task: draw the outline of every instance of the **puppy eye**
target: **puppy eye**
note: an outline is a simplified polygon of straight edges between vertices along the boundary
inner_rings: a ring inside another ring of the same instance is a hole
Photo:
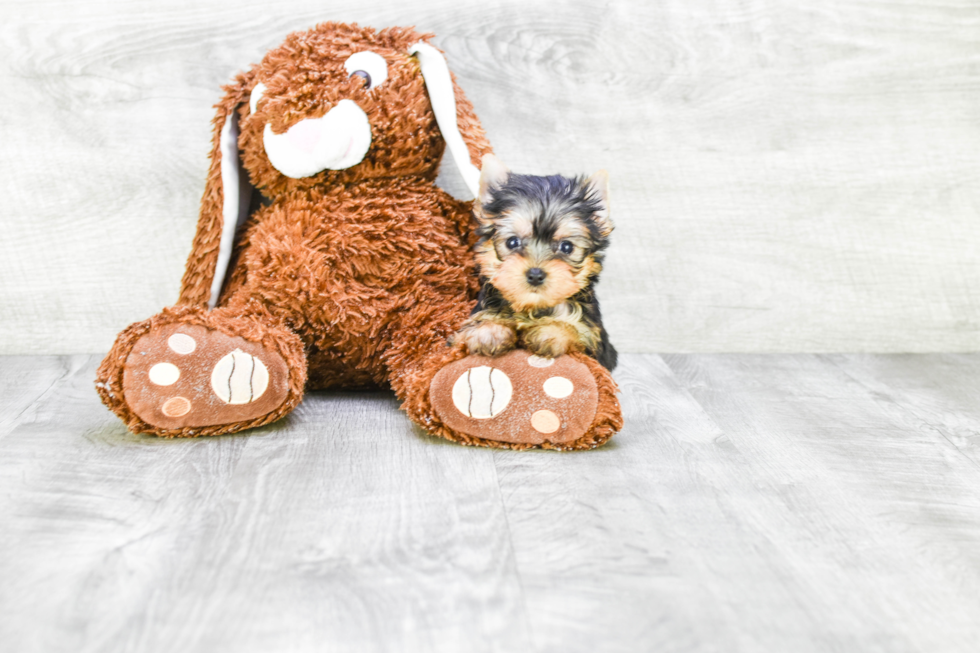
[[[370,90],[379,86],[385,82],[387,78],[388,69],[386,60],[382,56],[370,51],[362,51],[352,55],[345,61],[344,65],[349,77],[357,76],[364,79],[366,88]]]
[[[574,250],[574,246],[571,242],[567,240],[562,240],[559,244],[558,248],[561,253],[566,255],[571,254]]]
[[[506,241],[506,245],[510,250],[517,249],[520,245],[520,240],[517,236],[512,236]]]

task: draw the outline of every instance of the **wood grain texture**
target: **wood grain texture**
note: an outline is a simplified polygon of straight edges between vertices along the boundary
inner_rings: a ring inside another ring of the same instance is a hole
[[[66,376],[75,372],[78,365],[87,360],[87,356],[64,357],[55,361],[47,361],[39,367],[37,357],[27,356],[2,356],[0,360],[0,405],[0,439],[4,436],[15,423],[32,419],[30,413],[38,404],[39,400],[52,391]]]
[[[0,442],[0,636],[5,651],[146,651],[492,651],[527,650],[526,624],[491,453],[434,442],[416,433],[387,393],[312,395],[288,420],[243,436],[172,442],[132,435],[96,401],[91,387],[96,359],[64,378],[28,412],[23,412]],[[57,377],[70,362],[58,357],[34,361],[47,377]],[[3,365],[4,382],[16,368]]]
[[[0,412],[0,643],[13,651],[329,651],[738,652],[924,651],[973,653],[980,635],[980,472],[975,453],[980,356],[626,355],[618,372],[627,427],[606,448],[576,453],[490,451],[461,447],[415,433],[388,393],[316,393],[285,421],[244,435],[169,442],[131,434],[100,404],[90,386],[98,356],[0,358],[0,389],[38,383]]]
[[[105,352],[118,330],[174,301],[194,226],[207,163],[208,125],[220,85],[292,31],[332,18],[375,25],[410,24],[435,32],[502,158],[516,170],[533,173],[610,171],[617,230],[600,292],[613,338],[623,351],[966,351],[980,348],[980,189],[980,125],[975,106],[980,84],[980,7],[969,0],[894,3],[836,0],[811,6],[785,0],[721,2],[548,2],[428,0],[409,4],[288,0],[278,3],[125,0],[78,3],[63,1],[0,2],[0,141],[0,187],[8,201],[0,219],[0,353]],[[450,171],[444,182],[457,191],[463,187]]]
[[[731,514],[742,515],[774,595],[762,596],[761,608],[740,615],[742,625],[770,650],[806,650],[808,639],[838,650],[968,650],[976,641],[980,560],[975,542],[980,535],[980,496],[976,493],[978,467],[937,431],[938,421],[912,423],[905,414],[916,410],[920,395],[891,400],[887,374],[858,381],[835,365],[810,356],[739,356],[675,357],[666,359],[678,379],[726,434],[742,461],[740,476],[752,489],[746,494],[722,486],[718,495]],[[875,357],[882,368],[902,369],[905,376],[914,376],[929,359]],[[789,610],[779,629],[765,631],[774,621],[768,609],[783,600],[806,606],[806,611]],[[957,395],[970,387],[950,374],[936,393]],[[962,359],[960,372],[976,372],[980,360],[975,356]]]

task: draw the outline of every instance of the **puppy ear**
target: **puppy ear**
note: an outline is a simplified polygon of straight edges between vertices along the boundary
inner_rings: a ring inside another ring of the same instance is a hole
[[[601,204],[601,208],[593,214],[593,218],[599,228],[600,232],[603,237],[608,237],[614,229],[614,225],[610,218],[609,203],[610,198],[609,193],[609,186],[608,173],[604,170],[600,170],[585,181],[590,197],[594,198]]]
[[[430,44],[420,41],[410,48],[409,53],[418,59],[420,67],[437,123],[448,148],[464,180],[475,197],[478,193],[479,170],[476,166],[482,156],[491,151],[490,145],[470,103],[456,83],[442,53]]]
[[[500,187],[507,181],[510,171],[493,153],[484,155],[482,159],[477,198],[480,204],[485,204],[489,202],[492,196],[492,191]]]
[[[254,190],[240,160],[238,145],[238,116],[240,106],[248,103],[254,80],[254,72],[238,74],[230,84],[223,87],[225,95],[216,106],[217,111],[212,123],[213,136],[209,170],[201,205],[197,229],[182,281],[178,304],[214,308],[217,303],[231,258],[236,230],[247,219],[251,197]]]

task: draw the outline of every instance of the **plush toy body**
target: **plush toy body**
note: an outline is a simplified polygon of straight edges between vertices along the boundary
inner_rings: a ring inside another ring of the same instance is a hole
[[[603,443],[621,424],[613,380],[593,361],[577,354],[552,361],[572,387],[562,398],[547,394],[539,367],[528,363],[525,351],[487,360],[445,344],[471,313],[475,297],[471,203],[456,200],[434,185],[440,158],[448,145],[465,180],[475,189],[478,161],[491,149],[470,106],[427,36],[405,29],[375,30],[330,23],[293,35],[227,88],[215,119],[212,162],[197,231],[177,305],[122,332],[100,368],[96,385],[105,403],[136,432],[150,432],[164,437],[210,435],[238,431],[275,421],[298,404],[305,389],[391,385],[411,418],[428,432],[465,443],[491,446],[584,448]],[[478,380],[488,368],[489,400]]]

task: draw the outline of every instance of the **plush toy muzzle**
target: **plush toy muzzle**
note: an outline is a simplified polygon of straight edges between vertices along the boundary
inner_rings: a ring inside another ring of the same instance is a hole
[[[349,168],[361,162],[368,151],[371,143],[371,130],[367,115],[353,100],[344,99],[340,101],[322,117],[302,120],[294,124],[284,134],[275,134],[270,125],[266,125],[263,135],[264,148],[271,164],[285,176],[295,179],[310,177],[326,170],[341,170]]]

